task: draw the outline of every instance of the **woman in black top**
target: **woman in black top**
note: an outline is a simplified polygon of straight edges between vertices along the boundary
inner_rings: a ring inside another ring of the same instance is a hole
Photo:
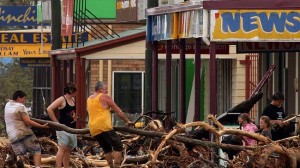
[[[75,108],[76,110],[74,98],[76,94],[77,90],[76,86],[72,83],[68,83],[64,89],[64,95],[56,99],[47,109],[49,116],[52,120],[52,121],[60,123],[72,128],[76,128],[76,117]],[[57,138],[59,147],[56,157],[56,168],[61,168],[63,162],[64,168],[69,168],[70,156],[71,150],[77,147],[77,139],[76,135],[63,131],[56,131]],[[54,113],[54,112],[57,108],[59,112],[59,119],[57,119]]]

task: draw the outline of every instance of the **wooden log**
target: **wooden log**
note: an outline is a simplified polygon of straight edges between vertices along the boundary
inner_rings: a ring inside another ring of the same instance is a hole
[[[231,150],[238,151],[247,150],[251,150],[255,148],[253,147],[247,146],[243,146],[224,144],[207,141],[203,141],[195,139],[188,138],[183,136],[175,135],[170,138],[170,139],[181,142],[189,144],[198,145],[206,147],[214,147]],[[168,133],[153,131],[149,131],[137,129],[129,127],[115,127],[117,126],[113,127],[115,131],[125,132],[140,135],[150,137],[163,137],[169,134],[166,134]],[[77,134],[87,134],[89,133],[89,129],[74,129],[61,124],[60,124],[50,121],[43,120],[39,119],[31,118],[33,120],[39,123],[43,124],[48,123],[50,127],[57,129],[63,130],[70,133]],[[194,122],[186,124],[187,127],[197,126],[201,126],[206,127],[206,129],[213,132],[213,134],[218,135],[219,133],[211,126],[202,122]]]
[[[49,126],[57,130],[63,130],[70,133],[75,134],[89,134],[90,132],[88,128],[84,129],[74,129],[66,126],[62,124],[51,121],[38,119],[34,118],[32,118],[30,119],[41,124],[45,124],[48,123],[48,127]]]
[[[46,158],[41,158],[41,164],[55,164],[56,162],[56,157],[55,156],[51,156]]]

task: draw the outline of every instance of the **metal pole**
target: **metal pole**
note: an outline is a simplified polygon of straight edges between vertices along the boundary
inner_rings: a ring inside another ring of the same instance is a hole
[[[216,113],[216,80],[216,44],[215,42],[211,42],[210,47],[210,114],[215,115]]]
[[[145,104],[144,111],[147,112],[152,110],[152,74],[152,63],[153,65],[152,58],[152,50],[147,47],[145,51],[145,100],[144,98]],[[148,0],[147,3],[147,8],[152,8],[158,6],[158,0]],[[149,35],[147,32],[147,36]],[[147,23],[148,25],[148,20]],[[148,43],[147,41],[146,43]]]
[[[186,63],[185,56],[186,52],[185,48],[186,44],[186,40],[185,39],[181,39],[180,42],[180,63],[179,61],[180,67],[180,121],[181,123],[185,123],[186,119],[186,90],[185,92],[186,86]]]
[[[172,57],[172,42],[171,40],[167,40],[166,47],[166,81],[166,111],[167,115],[166,122],[166,129],[169,130],[171,129],[171,79],[172,81],[171,75]]]
[[[201,74],[201,38],[196,38],[195,61],[195,108],[194,121],[200,121],[200,86],[201,84],[200,80]]]

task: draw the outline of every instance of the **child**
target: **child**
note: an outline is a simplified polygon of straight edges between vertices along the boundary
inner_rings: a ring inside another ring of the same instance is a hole
[[[248,114],[246,113],[241,114],[238,118],[239,124],[241,125],[241,129],[248,132],[253,133],[254,133],[258,130],[257,126],[253,123],[252,122]],[[253,139],[243,136],[242,139],[244,140],[245,144],[245,146],[249,146],[256,145],[256,141]]]
[[[267,116],[262,116],[260,119],[260,129],[262,130],[260,134],[269,138],[272,139],[271,128],[270,118]]]

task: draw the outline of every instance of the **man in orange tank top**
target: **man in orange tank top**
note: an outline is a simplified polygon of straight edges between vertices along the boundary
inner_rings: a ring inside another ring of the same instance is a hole
[[[120,167],[122,160],[122,152],[123,148],[122,146],[121,139],[118,135],[113,129],[112,123],[111,108],[119,118],[120,117],[125,123],[127,127],[133,124],[132,123],[121,110],[107,93],[107,85],[102,81],[98,81],[95,86],[95,93],[90,96],[87,101],[87,108],[89,116],[89,121],[88,123],[91,135],[98,141],[103,150],[105,154],[105,158],[110,166],[111,167]]]

